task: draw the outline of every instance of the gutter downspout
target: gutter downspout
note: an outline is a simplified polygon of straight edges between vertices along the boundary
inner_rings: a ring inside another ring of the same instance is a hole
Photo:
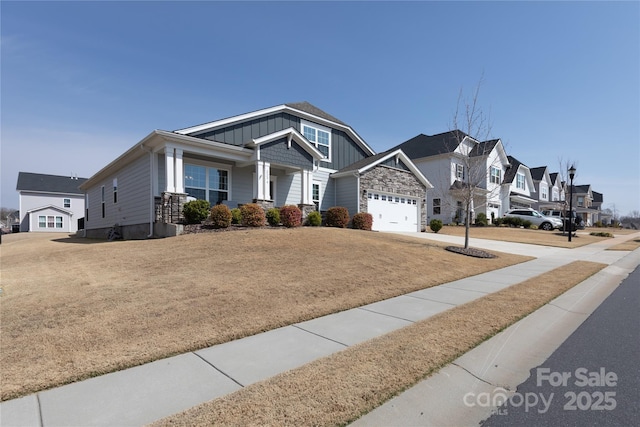
[[[153,191],[153,150],[150,148],[147,150],[142,142],[140,146],[142,150],[148,152],[150,161],[149,164],[150,180],[149,182],[150,186],[150,190],[149,194],[150,198],[150,216],[149,220],[150,232],[145,238],[152,238],[154,234],[154,226],[155,207]]]

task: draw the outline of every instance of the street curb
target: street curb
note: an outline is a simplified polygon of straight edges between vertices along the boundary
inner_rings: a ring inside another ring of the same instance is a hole
[[[448,426],[477,425],[491,415],[499,406],[500,400],[477,406],[475,399],[469,399],[469,394],[475,397],[483,393],[489,397],[502,393],[508,396],[516,391],[517,386],[527,380],[532,369],[540,365],[573,333],[640,263],[640,249],[636,249],[615,263],[605,268],[465,354],[435,374],[365,415],[351,425],[356,426],[403,425],[437,426],[442,427]]]

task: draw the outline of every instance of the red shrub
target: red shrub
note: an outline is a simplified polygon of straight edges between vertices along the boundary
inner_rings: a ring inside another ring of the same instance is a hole
[[[231,225],[232,217],[231,211],[228,206],[221,204],[211,207],[210,214],[209,218],[213,227],[217,229],[222,228],[227,228]]]
[[[372,228],[373,218],[371,214],[369,213],[360,212],[355,214],[352,220],[352,228],[357,229],[370,231]]]
[[[326,214],[325,221],[326,226],[331,227],[346,228],[348,224],[350,219],[348,211],[345,207],[332,207],[327,210]]]
[[[302,212],[297,206],[293,205],[285,205],[280,210],[280,220],[282,224],[286,227],[297,227],[301,225],[302,221]]]
[[[254,203],[249,203],[251,204],[246,204],[241,207],[242,225],[250,227],[260,227],[265,225],[266,219],[265,212],[262,207]]]

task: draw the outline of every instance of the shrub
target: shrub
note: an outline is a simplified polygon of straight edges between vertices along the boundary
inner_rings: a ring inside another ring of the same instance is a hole
[[[615,236],[614,235],[608,232],[591,232],[590,235],[592,236],[603,237],[607,237],[611,238]]]
[[[308,215],[306,219],[307,225],[314,226],[320,226],[322,222],[322,217],[319,211],[313,211],[308,214]]]
[[[183,206],[183,213],[185,220],[188,224],[196,224],[201,222],[209,216],[211,207],[208,201],[204,200],[195,200],[187,202]]]
[[[361,213],[357,213],[353,216],[352,223],[352,228],[354,229],[365,230],[370,231],[372,228],[373,218],[370,213],[359,212]]]
[[[234,208],[232,209],[231,210],[232,220],[232,224],[241,224],[242,220],[242,216],[241,211],[239,208]]]
[[[282,223],[285,227],[291,228],[300,226],[302,222],[302,212],[297,206],[293,205],[285,205],[280,210],[280,215]]]
[[[348,211],[345,207],[332,207],[327,210],[325,221],[326,226],[331,227],[346,228],[348,224],[350,219]]]
[[[224,228],[228,228],[231,224],[232,220],[232,216],[231,211],[227,206],[223,204],[219,204],[212,207],[210,211],[210,215],[209,218],[213,227],[217,229]]]
[[[502,218],[495,218],[492,220],[492,224],[498,227],[502,225],[504,223],[504,219]]]
[[[432,219],[430,222],[430,228],[433,232],[438,233],[443,226],[443,224],[441,220],[439,219]]]
[[[280,210],[276,208],[269,208],[266,213],[266,217],[267,223],[271,226],[278,226],[280,223]]]
[[[478,213],[476,217],[475,224],[477,226],[487,226],[488,224],[488,220],[486,214],[482,213]]]
[[[261,206],[257,204],[253,203],[243,205],[240,209],[241,211],[242,221],[242,225],[250,227],[260,227],[265,225],[266,220],[265,213]]]

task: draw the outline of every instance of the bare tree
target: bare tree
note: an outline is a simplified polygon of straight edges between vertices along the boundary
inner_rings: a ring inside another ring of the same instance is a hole
[[[456,109],[450,127],[453,131],[454,142],[456,146],[457,161],[463,165],[462,176],[457,179],[450,190],[458,201],[462,202],[462,207],[464,216],[465,232],[464,248],[469,249],[469,234],[472,215],[472,211],[486,203],[490,192],[486,187],[492,164],[488,164],[487,157],[496,145],[488,142],[491,131],[491,126],[489,118],[483,111],[478,104],[481,85],[483,80],[481,78],[470,97],[465,97],[462,90],[459,94]]]

